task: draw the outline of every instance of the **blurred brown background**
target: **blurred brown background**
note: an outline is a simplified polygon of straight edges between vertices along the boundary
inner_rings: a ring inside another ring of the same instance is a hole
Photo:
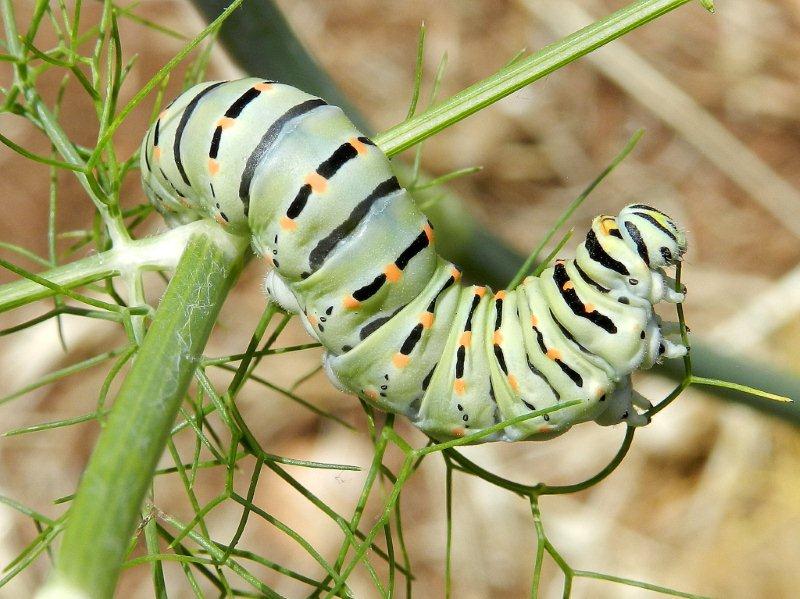
[[[566,204],[601,170],[638,126],[648,132],[632,156],[595,192],[577,214],[572,248],[596,212],[612,212],[635,199],[655,204],[686,225],[691,243],[683,274],[689,290],[685,311],[695,337],[737,353],[800,371],[796,350],[800,331],[800,6],[794,0],[727,0],[711,16],[693,3],[539,82],[426,142],[422,165],[434,175],[477,164],[484,170],[452,185],[486,226],[523,253],[531,250]],[[639,434],[623,466],[602,485],[577,495],[543,499],[545,529],[572,565],[719,597],[795,597],[800,579],[800,437],[793,427],[691,389]],[[404,119],[411,93],[418,27],[423,20],[428,30],[425,64],[428,84],[444,51],[449,62],[440,97],[445,97],[498,69],[521,49],[534,50],[582,25],[582,10],[597,18],[624,4],[617,1],[576,0],[370,1],[279,1],[301,39],[379,132]],[[527,502],[476,480],[456,475],[454,487],[454,596],[527,596],[535,550],[533,527]],[[97,425],[85,424],[55,431],[0,439],[0,492],[51,514],[61,513],[48,501],[72,492],[95,438]],[[293,457],[368,466],[372,449],[367,437],[330,423],[252,383],[242,393],[240,405],[267,451]],[[476,447],[464,452],[481,465],[523,481],[569,482],[596,471],[613,455],[623,431],[586,425],[553,442]],[[52,321],[0,341],[0,389],[6,394],[51,371],[120,344],[122,336],[112,324],[68,318],[64,321],[69,353],[61,351]],[[443,465],[434,457],[413,477],[403,496],[405,531],[415,571],[417,597],[442,597],[445,535]],[[47,172],[5,149],[0,155],[4,176],[0,181],[0,238],[46,254]],[[100,367],[0,407],[1,431],[92,411],[105,370]],[[303,533],[327,557],[338,549],[340,531],[279,479],[264,475],[255,502]],[[242,352],[262,310],[261,266],[253,263],[229,299],[207,355]],[[141,56],[126,87],[128,97],[178,50],[182,42],[122,20],[123,50]],[[304,552],[262,521],[252,520],[241,544],[286,565],[319,575]],[[296,475],[340,511],[348,515],[359,492],[363,474],[308,471]],[[188,1],[142,2],[134,12],[190,36],[204,25]],[[365,430],[358,402],[335,391],[320,373],[297,392]],[[61,174],[59,229],[85,228],[93,211],[73,177]],[[37,534],[30,522],[0,505],[0,564],[6,564]],[[257,372],[287,386],[318,363],[319,353],[309,352],[265,359]],[[66,128],[76,139],[90,144],[95,130],[79,92],[72,90],[64,109]],[[115,141],[123,158],[137,147],[153,100],[149,100],[123,125]],[[574,597],[640,597],[650,593],[607,583],[578,580]],[[29,597],[46,571],[46,556],[0,592],[0,597]],[[239,508],[223,505],[210,514],[209,525],[216,539],[229,540],[238,522]],[[160,508],[191,519],[181,486],[164,481],[155,499]],[[2,116],[3,133],[43,153],[48,148],[21,119]],[[120,596],[150,597],[149,569],[141,566],[126,573]],[[198,481],[197,494],[206,502],[222,490],[223,472],[206,470]],[[641,374],[637,389],[654,400],[665,396],[672,382]],[[208,78],[237,76],[233,64],[218,50],[212,60]],[[279,593],[301,597],[303,587],[256,569]],[[543,597],[560,597],[561,575],[548,565]],[[40,304],[1,317],[4,327],[49,309]],[[177,567],[165,566],[176,597],[191,596]],[[293,321],[279,344],[305,343],[308,338]],[[129,179],[122,194],[131,205],[142,198],[135,176]],[[363,572],[353,580],[357,596],[371,596],[370,581]],[[99,6],[87,2],[83,17],[88,24],[98,19]],[[42,79],[42,93],[52,100],[58,80]],[[31,6],[20,0],[17,17],[22,29]],[[399,428],[419,445],[424,438],[403,423]],[[162,286],[154,279],[150,298],[156,300]],[[173,77],[169,89],[178,91],[181,78]],[[1,67],[3,85],[8,82],[8,66]],[[151,232],[164,227],[153,218]]]

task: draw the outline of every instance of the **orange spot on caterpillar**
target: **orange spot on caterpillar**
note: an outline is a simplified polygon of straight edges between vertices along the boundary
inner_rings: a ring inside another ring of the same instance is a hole
[[[460,336],[459,341],[459,345],[465,347],[470,347],[471,343],[472,331],[464,331]]]
[[[434,237],[434,233],[432,228],[429,224],[425,223],[427,224],[423,227],[423,230],[427,238],[429,243],[433,241]]]
[[[562,287],[563,290],[566,291],[570,290],[574,288],[574,285],[571,280],[570,282],[569,280],[565,282]]]
[[[310,315],[308,314],[306,315],[309,322],[312,326],[315,326],[317,323],[317,319],[314,315]]]
[[[565,260],[563,259],[557,259],[554,264],[561,265],[565,264]]]
[[[602,232],[606,235],[609,235],[612,230],[617,229],[615,219],[608,217],[603,217],[600,223]]]
[[[476,287],[474,291],[475,295],[482,297],[484,296],[486,292],[486,288],[484,287]]]
[[[502,344],[503,340],[502,332],[499,329],[494,331],[493,336],[493,343],[494,345],[498,345]]]
[[[507,378],[508,382],[511,387],[515,392],[519,392],[520,388],[519,389],[519,384],[516,378],[513,374],[509,374]]]
[[[215,213],[214,216],[215,221],[220,225],[225,226],[228,224],[222,217],[220,213]]]
[[[451,435],[454,437],[460,438],[464,436],[465,432],[463,428],[456,428],[451,431]]]
[[[270,267],[274,267],[274,262],[273,258],[271,254],[265,254],[263,257],[264,262]]]
[[[461,395],[465,394],[466,388],[466,384],[464,380],[459,378],[454,381],[453,387],[456,394]]]
[[[286,216],[283,216],[280,221],[281,228],[288,231],[292,231],[296,229],[297,223],[293,220]]]
[[[554,348],[550,348],[547,352],[546,356],[553,361],[561,359],[562,355],[560,351]]]
[[[402,272],[393,262],[384,268],[384,273],[388,282],[394,283],[398,282],[402,276]]]
[[[305,183],[311,186],[313,193],[324,193],[327,188],[327,179],[315,172],[308,174],[305,178]]]
[[[217,126],[223,129],[223,130],[229,128],[235,124],[235,119],[228,117],[221,117],[217,122]]]
[[[507,294],[506,290],[500,290],[495,294],[495,298],[500,300],[504,300],[506,298]]]
[[[214,159],[209,158],[207,165],[209,173],[213,176],[219,172],[220,166],[218,161]]]
[[[420,315],[419,321],[423,326],[424,329],[430,328],[433,324],[434,320],[434,314],[430,312],[425,312]]]
[[[158,161],[161,157],[162,152],[160,147],[156,146],[153,149],[153,158]]]
[[[344,298],[343,303],[344,307],[348,309],[354,309],[360,307],[360,302],[351,295],[349,295]]]
[[[189,198],[181,197],[179,196],[178,200],[184,207],[191,208],[191,204],[188,199]]]
[[[530,321],[532,326],[537,326],[538,324],[538,319],[535,315],[531,315]]]
[[[354,137],[349,139],[348,142],[357,152],[360,156],[361,155],[367,152],[367,147],[361,141]]]
[[[168,109],[164,109],[164,110],[160,112],[158,118],[159,120],[164,118],[167,114],[168,113]]]
[[[461,278],[461,273],[457,268],[453,267],[451,269],[451,275],[457,283]]]
[[[270,90],[272,88],[272,84],[261,82],[263,83],[258,83],[253,86],[253,88],[257,90],[262,92]]]
[[[378,397],[378,393],[373,389],[368,389],[364,391],[364,395],[369,399],[375,401]]]
[[[401,353],[395,353],[392,358],[392,362],[395,367],[400,368],[405,368],[410,362],[410,357]]]
[[[595,311],[595,308],[593,304],[588,303],[584,305],[584,309],[586,313],[591,313]]]

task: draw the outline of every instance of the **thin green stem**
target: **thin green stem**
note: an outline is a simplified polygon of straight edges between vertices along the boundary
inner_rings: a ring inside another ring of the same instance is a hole
[[[377,136],[374,141],[389,156],[395,155],[537,80],[623,35],[690,1],[686,0],[639,0],[555,43],[548,46],[526,58],[515,61],[491,76],[474,84],[435,106]]]
[[[144,496],[151,483],[156,463],[162,452],[175,417],[227,292],[238,274],[247,240],[230,237],[224,246],[212,237],[198,235],[190,239],[137,357],[121,388],[113,409],[101,434],[74,499],[55,574],[50,584],[56,589],[74,589],[91,597],[108,597],[112,594],[130,537],[134,530]]]

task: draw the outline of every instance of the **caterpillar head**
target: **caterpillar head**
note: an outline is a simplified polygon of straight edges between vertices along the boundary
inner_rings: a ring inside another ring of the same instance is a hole
[[[617,219],[622,235],[631,246],[636,249],[652,269],[673,265],[680,261],[686,250],[686,240],[684,232],[669,216],[658,210],[644,204],[632,204],[625,207],[620,213]]]

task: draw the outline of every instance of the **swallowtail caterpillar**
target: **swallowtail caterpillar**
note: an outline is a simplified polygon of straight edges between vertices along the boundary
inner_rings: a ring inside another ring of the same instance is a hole
[[[271,299],[299,316],[308,332],[325,347],[324,367],[333,384],[385,411],[403,414],[431,437],[442,440],[480,431],[497,423],[572,399],[580,404],[517,423],[482,440],[550,439],[580,422],[646,424],[647,400],[631,389],[630,374],[664,359],[683,356],[687,348],[664,337],[667,327],[654,312],[653,303],[682,301],[663,269],[679,262],[686,248],[684,232],[666,214],[643,204],[627,205],[617,217],[598,215],[574,259],[560,261],[510,291],[461,284],[459,270],[435,253],[433,228],[394,176],[388,158],[350,122],[341,109],[290,86],[254,78],[199,84],[184,92],[163,111],[144,138],[141,153],[142,183],[151,202],[172,224],[211,217],[232,230],[250,235],[254,251],[273,266],[264,284]]]

